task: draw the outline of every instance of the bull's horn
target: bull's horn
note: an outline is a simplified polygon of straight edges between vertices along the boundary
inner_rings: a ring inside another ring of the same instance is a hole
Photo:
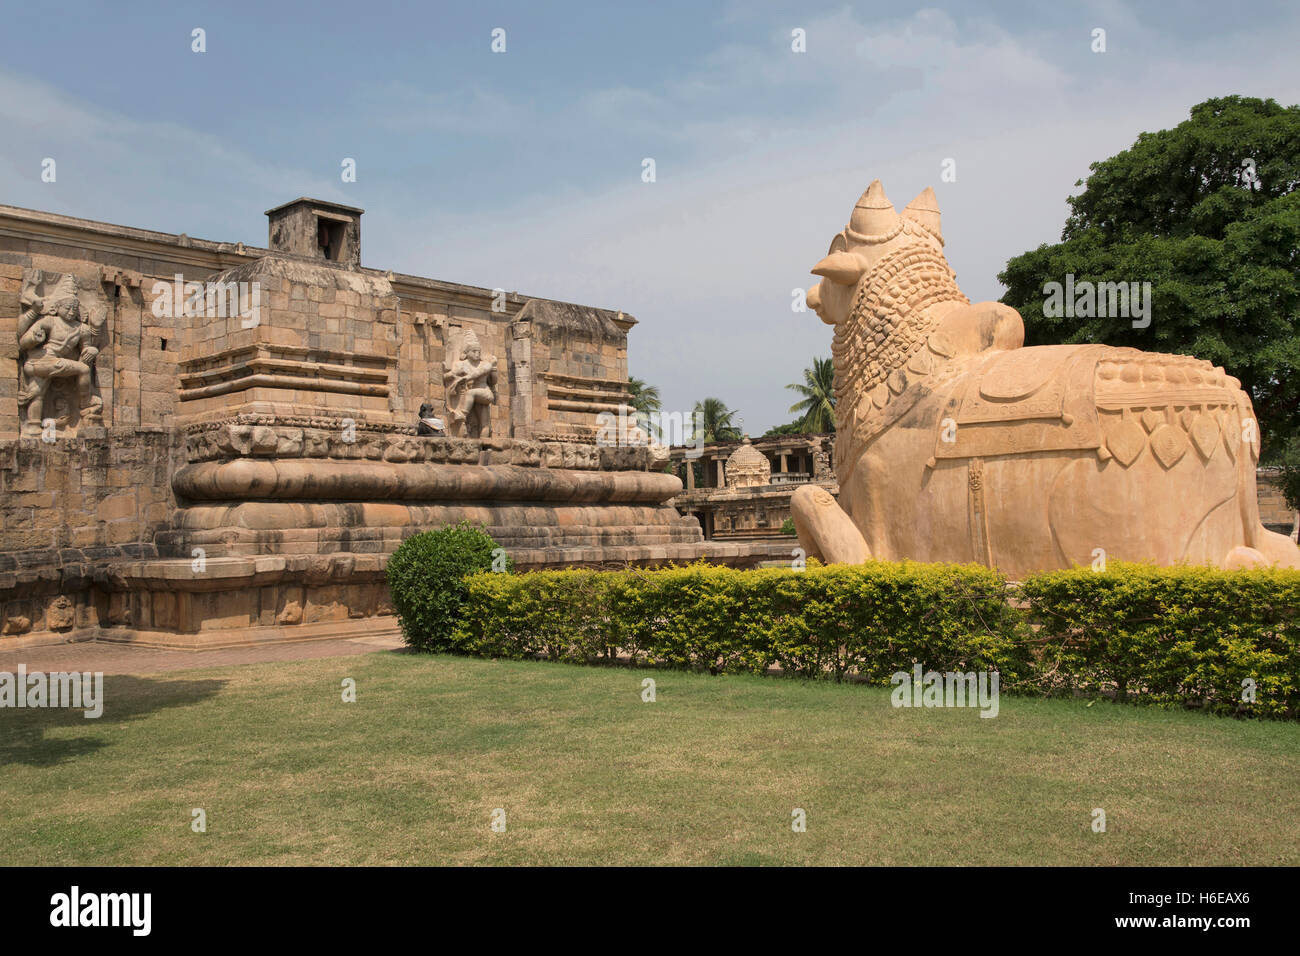
[[[867,267],[867,263],[855,254],[848,252],[834,252],[822,259],[811,269],[811,273],[837,283],[850,286],[855,285]]]
[[[892,231],[898,221],[898,214],[886,196],[881,182],[877,179],[873,181],[859,199],[853,211],[849,224],[850,230],[862,236],[871,237],[880,236]]]
[[[943,243],[940,214],[936,196],[932,188],[927,187],[907,206],[902,214],[906,218],[919,224]]]

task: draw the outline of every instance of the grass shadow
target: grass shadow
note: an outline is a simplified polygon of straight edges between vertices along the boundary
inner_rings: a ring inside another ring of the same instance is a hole
[[[46,767],[98,751],[110,743],[100,735],[68,737],[51,737],[47,734],[55,728],[74,727],[97,730],[106,725],[122,724],[159,711],[195,704],[214,697],[227,682],[219,679],[174,679],[142,677],[130,675],[104,675],[103,712],[98,718],[86,718],[84,709],[62,708],[0,708],[0,767],[15,764]]]

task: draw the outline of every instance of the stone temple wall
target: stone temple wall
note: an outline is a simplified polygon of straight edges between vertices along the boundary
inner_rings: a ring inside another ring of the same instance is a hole
[[[155,553],[154,535],[166,529],[177,504],[171,488],[171,474],[180,462],[177,434],[169,429],[116,427],[99,436],[70,438],[52,443],[13,439],[0,441],[0,534],[9,552],[33,552],[32,562],[59,556],[76,561],[84,554],[142,556]],[[5,570],[4,559],[0,554],[0,570]]]
[[[598,415],[626,408],[628,336],[636,321],[622,313],[361,267],[360,209],[303,198],[268,212],[271,248],[197,239],[0,206],[0,637],[17,642],[93,639],[194,647],[365,634],[395,627],[383,579],[388,555],[410,534],[466,518],[486,526],[521,568],[575,565],[601,567],[699,559],[750,564],[764,556],[734,544],[707,545],[694,518],[683,518],[667,503],[682,487],[648,447],[601,447]],[[442,418],[450,434],[422,434],[419,419]]]
[[[1282,491],[1279,469],[1266,467],[1258,469],[1256,484],[1261,523],[1268,529],[1292,536],[1296,533],[1297,514],[1294,510],[1287,507]]]
[[[157,557],[155,535],[166,530],[177,505],[169,481],[180,451],[174,431],[158,427],[116,427],[99,436],[70,438],[50,443],[34,439],[0,441],[0,538],[8,549],[0,553],[0,614],[6,636],[45,632],[62,633],[95,626],[109,614],[108,599],[100,593],[97,607],[93,585],[95,570],[119,562]]]
[[[493,434],[506,436],[556,422],[562,435],[595,435],[597,412],[626,402],[627,333],[636,320],[621,313],[347,265],[238,243],[214,242],[0,206],[0,440],[19,432],[19,349],[20,293],[35,273],[74,277],[84,317],[97,309],[105,313],[94,366],[105,426],[162,425],[214,418],[238,404],[285,408],[302,403],[294,391],[311,392],[326,410],[374,421],[414,424],[424,401],[443,408],[445,371],[470,330],[479,338],[484,357],[494,356],[502,389],[492,409]],[[261,316],[254,328],[244,315],[185,315],[173,292],[176,275],[195,283],[259,283]],[[61,433],[76,433],[79,424],[70,381],[55,385]],[[229,381],[250,369],[287,380],[248,387],[247,403],[230,399]]]

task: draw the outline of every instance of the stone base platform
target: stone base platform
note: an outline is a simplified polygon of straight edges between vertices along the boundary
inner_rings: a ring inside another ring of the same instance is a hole
[[[305,625],[212,629],[191,633],[123,628],[99,628],[87,639],[97,642],[176,650],[200,651],[310,641],[373,639],[400,639],[401,631],[397,617],[393,615],[337,622],[326,621]]]
[[[61,578],[61,569],[47,568],[23,574],[22,590],[30,595],[33,613],[54,594],[74,592],[77,604],[59,616],[47,615],[25,634],[0,638],[0,650],[86,640],[185,650],[211,650],[285,642],[390,637],[400,633],[385,580],[387,554],[233,555],[197,561],[182,559],[117,560],[98,568],[75,567],[77,588]],[[518,571],[560,567],[607,569],[685,564],[700,560],[736,567],[752,567],[790,559],[793,545],[788,539],[774,542],[698,542],[683,544],[521,549],[508,551]]]

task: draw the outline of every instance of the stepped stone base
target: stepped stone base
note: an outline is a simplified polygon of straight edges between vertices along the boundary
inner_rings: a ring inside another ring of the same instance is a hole
[[[607,567],[699,559],[751,563],[749,550],[707,545],[696,520],[680,516],[669,502],[682,490],[662,450],[630,422],[627,337],[637,320],[620,312],[361,267],[360,209],[303,197],[268,211],[268,249],[203,240],[0,206],[0,648],[86,640],[200,648],[381,633],[394,627],[385,578],[386,559],[409,535],[464,520],[483,525],[523,569],[572,566]]]
[[[115,560],[100,567],[41,568],[13,573],[13,593],[23,591],[34,608],[49,604],[51,595],[76,594],[75,603],[41,620],[37,629],[4,641],[4,647],[13,648],[79,641],[103,641],[154,647],[205,650],[278,642],[382,636],[399,633],[384,577],[387,554],[338,553],[322,555],[246,555],[207,559],[200,570],[191,559]],[[788,542],[702,542],[654,545],[520,549],[509,552],[519,571],[561,566],[600,569],[689,563],[700,559],[742,568],[788,558],[792,545]]]

